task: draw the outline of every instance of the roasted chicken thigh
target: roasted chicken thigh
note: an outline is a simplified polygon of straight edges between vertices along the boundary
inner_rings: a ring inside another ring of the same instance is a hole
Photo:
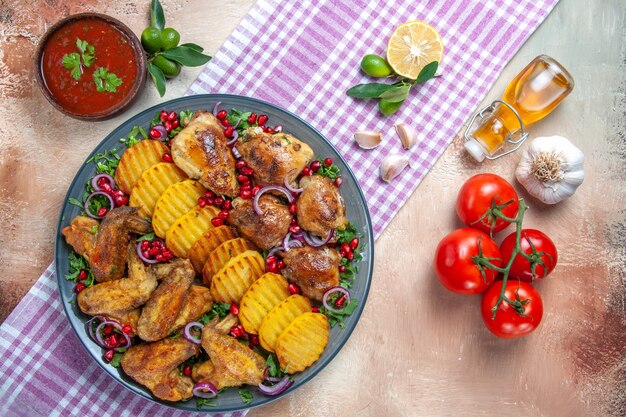
[[[298,285],[304,295],[310,298],[321,301],[324,294],[328,289],[339,285],[340,278],[338,270],[341,256],[336,250],[327,247],[317,248],[307,246],[302,248],[293,248],[287,251],[280,252],[286,267],[281,273],[290,281]]]
[[[342,229],[346,227],[348,222],[345,215],[346,208],[338,189],[329,178],[318,175],[304,176],[300,181],[299,185],[303,190],[298,200],[297,209],[298,223],[303,229],[321,237],[325,237],[330,233],[331,229]]]
[[[235,226],[241,236],[249,240],[261,249],[269,249],[279,245],[283,237],[287,234],[291,220],[291,216],[287,205],[281,202],[280,198],[267,194],[263,194],[259,199],[258,204],[261,211],[260,215],[256,214],[253,207],[253,201],[250,199],[245,200],[240,198],[233,200],[233,208],[230,213],[228,219],[231,225]]]

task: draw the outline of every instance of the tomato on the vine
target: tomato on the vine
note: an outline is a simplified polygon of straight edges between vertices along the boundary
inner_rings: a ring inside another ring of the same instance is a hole
[[[443,238],[436,249],[434,264],[436,274],[444,286],[451,291],[464,294],[479,294],[485,291],[495,279],[498,273],[496,270],[480,267],[474,261],[480,254],[493,265],[501,267],[500,251],[496,243],[486,233],[470,228],[462,228],[454,231]]]
[[[558,255],[556,247],[552,240],[541,231],[533,229],[522,229],[521,234],[520,245],[522,252],[530,256],[532,259],[528,260],[519,253],[512,263],[509,275],[510,278],[518,279],[528,282],[543,278],[552,272],[558,261]],[[500,247],[502,256],[503,264],[507,265],[515,248],[516,237],[516,233],[512,233],[504,239]]]
[[[514,338],[527,335],[536,329],[540,323],[543,315],[543,302],[536,289],[528,283],[510,279],[506,284],[505,295],[509,300],[513,301],[513,305],[509,304],[506,300],[502,301],[493,317],[492,308],[496,305],[502,289],[503,281],[496,281],[484,294],[481,303],[481,311],[483,320],[487,328],[495,335],[502,338]]]
[[[490,213],[490,209],[495,208],[501,211],[506,217],[513,218],[516,216],[518,209],[518,196],[512,185],[500,176],[493,174],[478,174],[467,180],[461,188],[458,195],[456,205],[456,210],[459,217],[466,225],[487,232],[497,232],[507,227],[510,223],[500,218],[496,218]]]

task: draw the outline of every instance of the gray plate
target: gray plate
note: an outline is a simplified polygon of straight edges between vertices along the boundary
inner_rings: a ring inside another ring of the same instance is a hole
[[[243,111],[251,111],[269,116],[269,126],[282,125],[285,131],[292,134],[310,145],[317,156],[331,157],[341,170],[343,181],[341,191],[346,203],[348,219],[354,224],[363,236],[361,241],[364,245],[363,258],[357,278],[350,293],[359,303],[353,314],[345,320],[345,328],[341,329],[337,326],[331,330],[329,343],[320,359],[308,369],[294,376],[295,383],[289,390],[277,397],[266,397],[253,387],[248,387],[254,397],[250,405],[243,404],[236,389],[229,389],[219,394],[214,407],[205,407],[201,410],[211,413],[233,411],[263,405],[292,392],[310,380],[326,366],[342,348],[354,329],[364,308],[370,285],[373,267],[373,236],[370,217],[363,194],[352,172],[345,161],[328,141],[317,130],[295,115],[274,105],[256,99],[233,95],[211,94],[185,97],[173,100],[148,109],[129,119],[112,132],[95,148],[90,157],[99,152],[116,148],[121,155],[126,146],[118,141],[125,137],[135,125],[148,126],[155,113],[163,109],[171,111],[210,109],[220,100],[222,109],[236,108]],[[73,291],[74,283],[63,278],[69,269],[68,252],[69,248],[59,231],[69,224],[74,217],[80,214],[80,208],[67,202],[70,197],[80,200],[83,194],[85,184],[95,173],[94,164],[85,164],[77,173],[67,193],[61,212],[55,248],[55,258],[59,290],[63,306],[71,324],[82,344],[95,361],[113,378],[130,390],[147,399],[178,409],[197,412],[195,400],[185,402],[171,403],[158,400],[145,388],[128,377],[119,369],[106,364],[102,358],[103,350],[92,341],[86,332],[85,323],[89,317],[81,313],[74,303],[75,297]],[[307,395],[304,390],[300,395]]]

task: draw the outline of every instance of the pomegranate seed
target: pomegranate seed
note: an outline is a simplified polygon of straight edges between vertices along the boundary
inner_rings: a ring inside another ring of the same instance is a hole
[[[254,172],[252,168],[246,166],[242,169],[242,173],[249,176],[253,174]]]
[[[253,196],[254,196],[260,191],[261,187],[259,186],[254,186],[251,191]]]
[[[296,234],[301,232],[301,228],[297,225],[294,225],[290,226],[289,230],[292,234]]]
[[[124,195],[123,191],[118,189],[116,189],[111,191],[111,195],[114,197],[123,197]]]
[[[249,334],[249,337],[250,347],[259,345],[259,340],[258,336],[253,334]]]
[[[215,205],[215,198],[209,197],[205,197],[206,203],[208,205]]]
[[[311,168],[305,167],[302,171],[302,176],[310,176],[312,173],[310,169]]]
[[[349,245],[353,250],[357,248],[359,244],[359,240],[358,238],[354,238],[350,241]]]
[[[349,244],[345,243],[342,243],[340,247],[345,253],[348,253],[352,251],[352,249]]]
[[[166,121],[164,124],[165,127],[168,133],[169,133],[173,130],[172,125],[170,121]]]
[[[266,258],[266,262],[273,262],[275,263],[277,261],[277,257],[275,256],[270,256]]]
[[[192,370],[190,366],[188,365],[186,365],[183,369],[182,374],[183,372],[183,375],[190,377],[192,373]]]
[[[263,127],[268,120],[268,116],[266,115],[260,115],[258,118],[258,125]]]
[[[229,332],[233,337],[238,338],[242,336],[242,333],[239,325],[233,325],[235,326],[231,327],[230,332]]]
[[[253,124],[255,123],[257,119],[257,115],[255,113],[251,113],[251,114],[247,120],[249,124]]]
[[[215,227],[217,227],[222,226],[224,221],[221,219],[216,217],[211,220],[211,224]]]
[[[221,124],[225,127],[230,127],[231,125],[231,123],[227,120],[229,119],[223,119],[222,121],[221,119]]]
[[[162,161],[167,162],[173,162],[173,160],[171,154],[166,152],[162,156]]]
[[[234,133],[234,128],[231,126],[224,130],[224,135],[228,137],[232,137]]]
[[[243,169],[247,165],[245,161],[241,160],[238,160],[235,165],[237,169]]]
[[[327,166],[331,166],[333,163],[333,162],[332,158],[325,158],[324,160],[324,164]]]
[[[167,251],[169,252],[166,252],[162,255],[164,256],[166,261],[169,261],[173,259],[174,257],[174,256],[171,252]]]
[[[296,214],[298,211],[298,206],[296,206],[296,203],[292,203],[290,204],[289,205],[289,213],[294,214]]]
[[[342,257],[346,257],[347,253],[342,247],[341,249],[340,247],[339,252]]]
[[[109,181],[106,177],[102,177],[97,181],[97,185],[102,188],[105,184],[110,186]]]
[[[86,285],[82,282],[78,282],[80,283],[77,283],[74,289],[75,292],[78,293],[85,289],[86,287]]]
[[[320,311],[318,307],[314,306],[313,306],[311,311],[314,313],[319,313]]]
[[[232,207],[232,202],[229,200],[225,200],[223,205],[223,209],[226,210],[230,210]]]
[[[297,225],[297,220],[296,218],[292,218],[290,222],[291,225]]]
[[[301,293],[300,288],[296,285],[291,283],[290,285],[289,283],[288,289],[291,295],[292,294],[299,294]]]
[[[142,254],[144,258],[150,258],[150,256],[149,251],[145,250],[147,251],[142,251]]]
[[[111,334],[113,331],[113,326],[109,325],[107,326],[105,326],[103,330],[103,334],[107,336]]]
[[[317,161],[313,161],[310,165],[310,168],[313,173],[317,172],[321,167],[322,166],[321,162],[316,160]]]
[[[103,357],[104,361],[108,363],[112,361],[114,357],[115,353],[115,350],[111,349],[108,349],[103,355]]]
[[[238,315],[239,313],[239,308],[236,304],[232,303],[230,306],[230,313],[234,315]]]
[[[285,268],[285,264],[283,260],[280,260],[278,261],[276,266],[278,270],[281,270]]]
[[[165,261],[165,257],[160,253],[159,253],[155,256],[155,260],[158,262],[163,262]]]
[[[162,241],[158,240],[154,240],[151,245],[153,247],[159,248],[163,248],[164,246]]]
[[[106,207],[101,207],[98,211],[97,215],[99,216],[97,217],[103,217],[107,214],[108,210]]]
[[[343,306],[346,300],[346,297],[343,295],[337,299],[334,304],[335,306],[340,308],[341,307]]]
[[[132,331],[132,327],[129,325],[124,325],[122,328],[123,333],[128,334],[130,334]]]
[[[348,260],[352,261],[354,257],[354,253],[352,252],[348,252],[345,256]]]
[[[237,181],[241,183],[248,182],[249,180],[249,179],[246,175],[240,174],[238,174],[237,177]]]
[[[343,181],[341,177],[339,177],[335,179],[334,183],[336,187],[340,187]]]
[[[124,196],[120,196],[122,197],[117,197],[114,199],[115,203],[115,206],[118,207],[125,205],[127,205],[129,201],[128,202],[128,197]]]
[[[224,221],[228,219],[229,213],[228,211],[223,210],[218,214],[218,218]]]
[[[215,206],[220,207],[223,205],[224,201],[224,199],[220,197],[216,197],[218,198],[215,198],[214,203]]]
[[[344,273],[348,270],[347,269],[344,265],[340,265],[339,267],[339,271],[340,273]]]
[[[250,199],[252,196],[252,191],[247,189],[242,189],[240,192],[240,197],[243,199]]]
[[[222,120],[226,118],[227,116],[227,112],[225,110],[221,110],[217,113],[216,117],[220,120]]]
[[[159,119],[163,122],[167,121],[168,116],[168,112],[164,110],[160,112],[160,114]]]
[[[152,257],[156,255],[160,252],[159,249],[160,248],[153,247],[148,251],[150,256],[151,257]]]
[[[176,112],[173,111],[169,113],[167,117],[168,121],[173,121],[177,119],[178,117]]]
[[[79,280],[83,280],[87,278],[87,271],[85,269],[81,269],[78,275]]]
[[[171,122],[172,128],[175,129],[179,127],[180,123],[178,120],[174,120],[172,121]]]
[[[216,196],[217,195],[213,192],[209,190],[210,191],[207,191],[204,195],[205,197],[210,198],[215,198]]]
[[[207,204],[207,198],[203,197],[200,197],[198,200],[198,205],[202,208],[204,208]]]
[[[270,128],[265,128],[265,130],[263,130],[267,133],[271,134],[275,133],[274,129]]]

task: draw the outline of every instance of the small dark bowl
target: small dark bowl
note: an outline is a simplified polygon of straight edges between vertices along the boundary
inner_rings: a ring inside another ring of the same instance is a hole
[[[41,38],[35,56],[35,75],[39,88],[48,101],[58,110],[67,115],[76,119],[92,121],[109,119],[128,108],[136,99],[145,83],[147,63],[145,54],[140,41],[131,29],[120,21],[114,18],[103,14],[95,13],[81,13],[66,17],[53,25]],[[119,30],[129,41],[134,53],[137,75],[134,83],[130,91],[122,101],[114,106],[104,111],[91,114],[81,114],[73,112],[60,105],[56,100],[46,85],[42,71],[42,59],[45,48],[52,35],[64,26],[79,20],[98,19]]]

